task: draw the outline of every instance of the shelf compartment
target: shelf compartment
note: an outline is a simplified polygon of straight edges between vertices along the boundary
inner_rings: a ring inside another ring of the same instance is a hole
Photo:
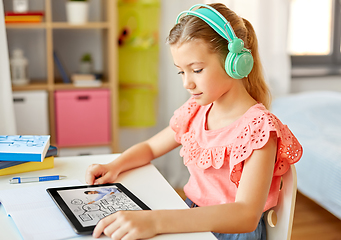
[[[28,61],[28,65],[27,69],[28,79],[47,79],[47,66],[46,43],[46,29],[36,28],[32,29],[23,29],[7,29],[7,37],[8,49],[10,60],[12,57],[14,49],[22,49],[24,56]]]

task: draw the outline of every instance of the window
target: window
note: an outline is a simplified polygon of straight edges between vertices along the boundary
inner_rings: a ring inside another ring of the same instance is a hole
[[[292,73],[294,77],[315,75],[316,76],[341,74],[341,21],[340,12],[341,0],[291,0],[288,41],[289,50],[291,55],[293,69]]]

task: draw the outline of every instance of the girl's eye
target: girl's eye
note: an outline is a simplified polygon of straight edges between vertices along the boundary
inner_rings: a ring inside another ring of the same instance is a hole
[[[178,74],[180,75],[184,74],[184,71],[179,71]]]
[[[203,69],[198,69],[200,70],[194,70],[194,73],[201,73]]]

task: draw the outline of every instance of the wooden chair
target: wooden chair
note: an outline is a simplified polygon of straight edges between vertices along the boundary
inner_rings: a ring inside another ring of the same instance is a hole
[[[264,215],[267,233],[267,240],[290,240],[291,236],[292,228],[294,213],[296,199],[297,185],[297,178],[295,166],[291,165],[290,169],[282,176],[281,190],[280,191],[279,198],[277,206],[270,209]]]

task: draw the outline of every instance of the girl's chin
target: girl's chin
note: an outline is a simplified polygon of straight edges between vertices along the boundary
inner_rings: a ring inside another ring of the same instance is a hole
[[[211,103],[206,101],[205,101],[202,99],[198,99],[200,98],[196,99],[194,97],[194,99],[198,105],[205,106],[209,104]]]

